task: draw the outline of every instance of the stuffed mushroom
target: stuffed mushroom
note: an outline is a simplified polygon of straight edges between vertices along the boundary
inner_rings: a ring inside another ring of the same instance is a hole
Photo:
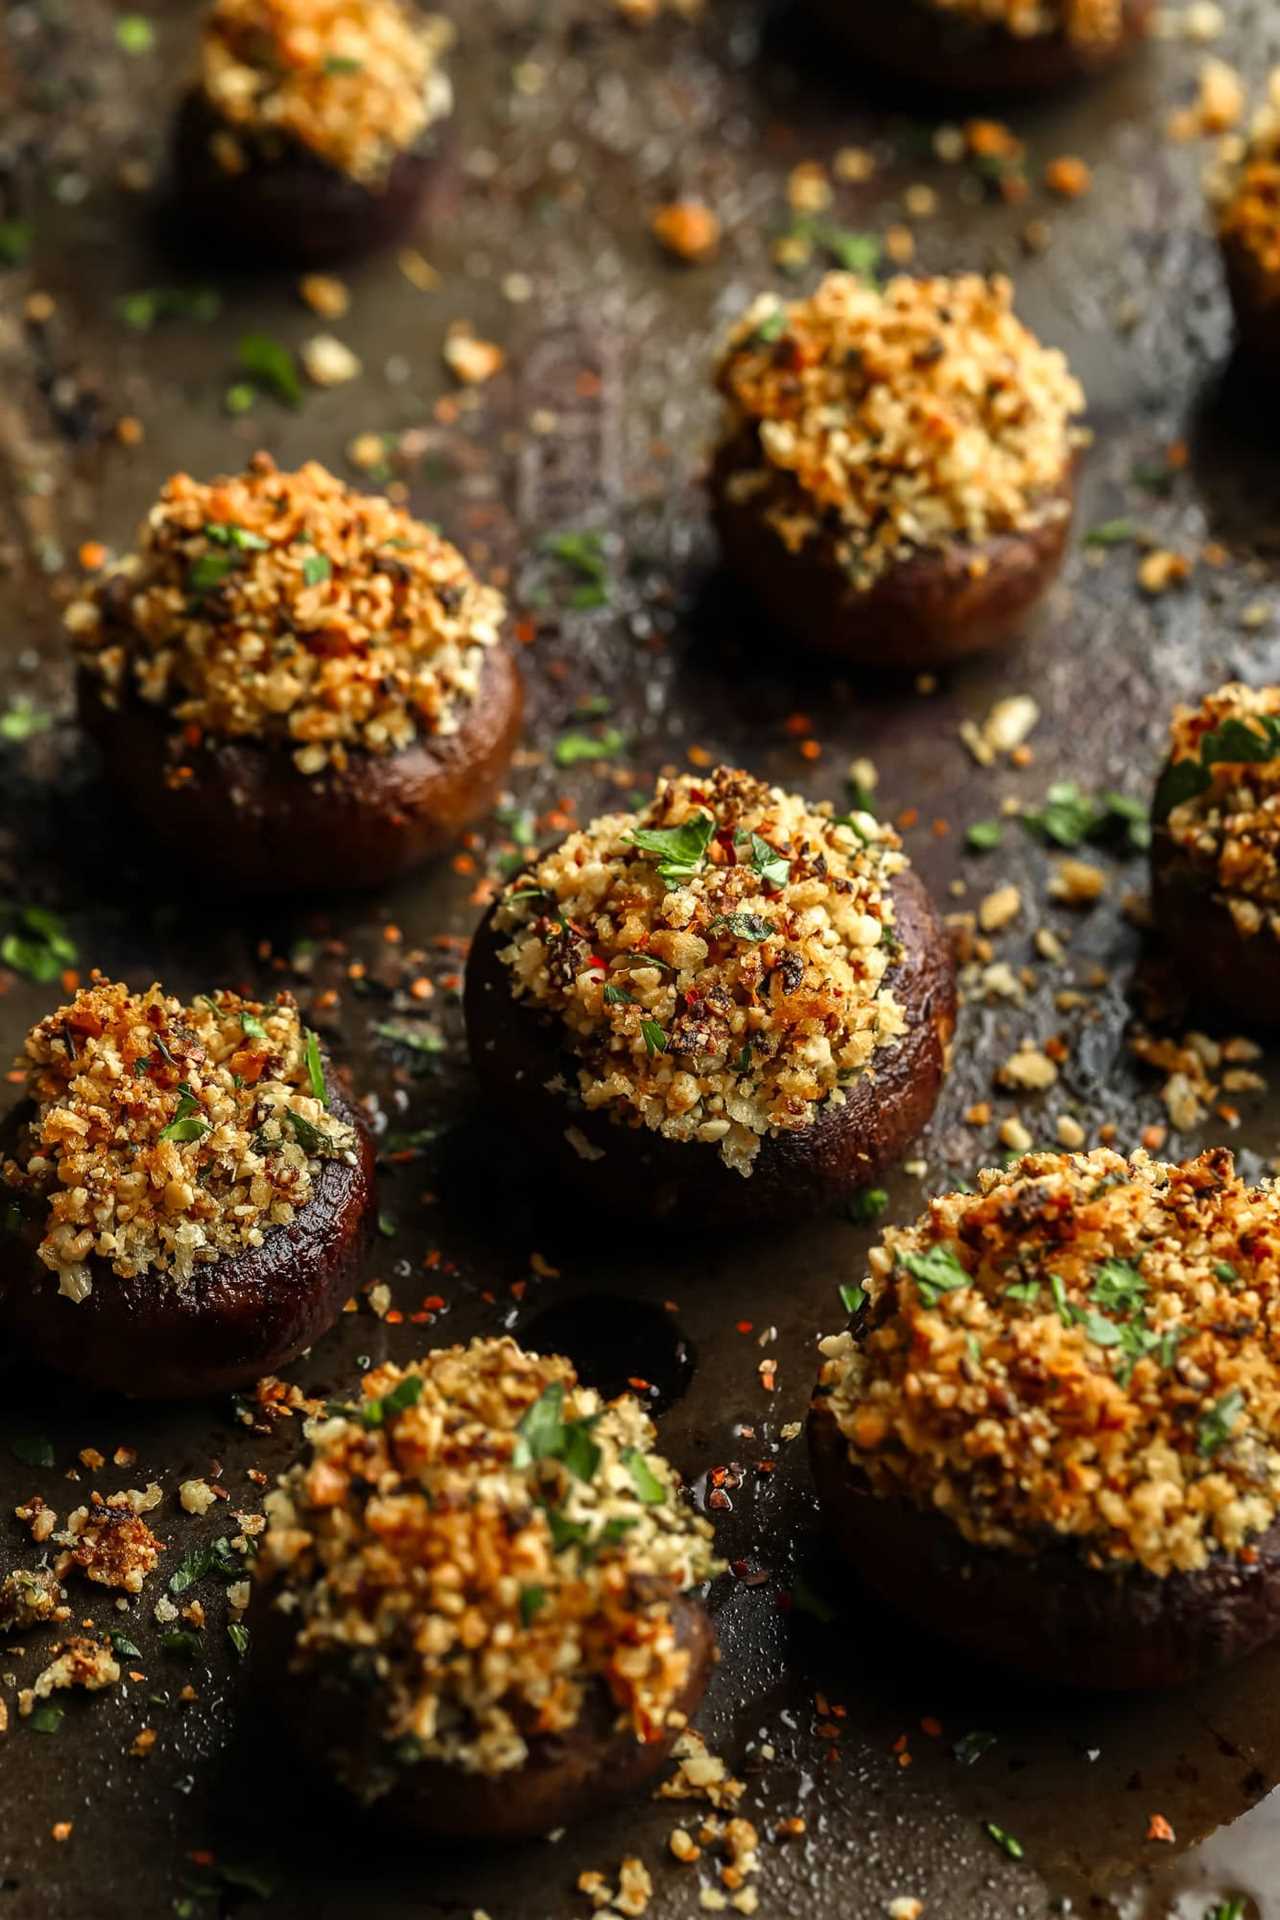
[[[182,102],[176,126],[174,224],[231,259],[295,265],[321,265],[391,241],[412,228],[439,160],[442,130],[452,107],[452,92],[440,59],[452,35],[443,20],[423,17],[402,0],[214,0],[202,25],[199,80]]]
[[[862,1302],[848,1331],[828,1339],[809,1426],[813,1466],[826,1521],[859,1579],[897,1612],[968,1652],[1048,1683],[1105,1689],[1176,1685],[1245,1654],[1280,1631],[1280,1381],[1274,1339],[1280,1308],[1280,1196],[1270,1182],[1247,1188],[1226,1150],[1215,1149],[1180,1167],[1109,1152],[1033,1154],[980,1178],[979,1191],[942,1195],[911,1228],[887,1230],[869,1257]]]
[[[1178,707],[1173,717],[1169,755],[1153,803],[1151,859],[1153,912],[1163,948],[1195,997],[1251,1024],[1273,1026],[1280,1021],[1280,687],[1253,688],[1230,682],[1204,698],[1198,707]]]
[[[762,642],[767,630],[838,663],[913,671],[999,646],[1017,633],[1062,566],[1071,521],[1083,394],[1060,352],[1043,347],[1013,315],[1011,288],[1002,278],[893,278],[882,291],[850,273],[834,273],[806,300],[761,296],[731,332],[717,375],[728,409],[710,480],[714,516],[727,566],[752,596]]]
[[[431,1840],[509,1840],[545,1834],[642,1785],[663,1763],[699,1701],[716,1654],[712,1626],[695,1592],[716,1570],[709,1525],[683,1501],[645,1413],[631,1395],[607,1402],[580,1384],[569,1360],[526,1353],[510,1339],[478,1340],[367,1374],[350,1408],[335,1406],[309,1429],[310,1453],[267,1499],[268,1526],[255,1567],[255,1647],[274,1726],[384,1827]]]
[[[1209,193],[1239,343],[1255,367],[1280,375],[1280,72],[1277,68],[1269,78],[1268,97],[1244,139],[1232,143],[1229,153],[1216,164],[1209,177]]]
[[[888,7],[880,0],[814,0],[814,9],[827,28],[855,54],[913,82],[958,93],[1037,92],[1091,76],[1113,65],[1146,37],[1154,10],[1154,0],[907,0]]]
[[[65,616],[78,653],[81,722],[101,747],[109,776],[151,831],[186,864],[198,847],[202,873],[238,891],[276,891],[382,886],[446,847],[494,802],[510,760],[523,711],[519,673],[501,637],[506,607],[498,591],[480,584],[454,546],[381,496],[359,494],[314,462],[288,474],[260,453],[243,474],[202,483],[180,473],[166,483],[140,534],[138,551],[113,566]]]
[[[21,1062],[27,1094],[0,1131],[0,1324],[15,1347],[91,1385],[146,1398],[193,1396],[245,1385],[289,1362],[331,1327],[358,1284],[374,1221],[373,1153],[367,1134],[288,996],[268,1005],[223,990],[184,1005],[155,985],[141,994],[98,977],[30,1032]]]
[[[551,1158],[559,1176],[624,1217],[717,1228],[782,1223],[805,1215],[873,1180],[902,1153],[930,1117],[946,1068],[955,1015],[954,968],[936,913],[892,829],[859,810],[842,817],[736,770],[723,768],[663,781],[640,813],[606,815],[576,832],[508,884],[476,934],[467,965],[465,1006],[471,1057],[497,1108]]]

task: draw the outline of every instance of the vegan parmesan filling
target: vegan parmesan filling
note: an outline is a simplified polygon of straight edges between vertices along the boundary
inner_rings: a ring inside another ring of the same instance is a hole
[[[1214,205],[1220,239],[1243,248],[1253,261],[1261,281],[1276,283],[1270,290],[1274,297],[1280,297],[1280,67],[1270,73],[1266,100],[1255,116],[1246,140],[1230,139],[1224,156],[1209,174],[1209,196]]]
[[[1280,939],[1280,686],[1253,688],[1230,682],[1206,697],[1198,707],[1178,707],[1172,721],[1170,764],[1176,778],[1179,767],[1194,767],[1207,784],[1172,808],[1164,822],[1171,840],[1192,865],[1212,882],[1242,937],[1265,932]]]
[[[749,1176],[764,1136],[811,1126],[824,1103],[842,1103],[845,1087],[869,1069],[876,1049],[904,1034],[905,1016],[885,978],[898,952],[890,884],[908,865],[895,833],[863,811],[840,817],[739,771],[723,768],[664,781],[639,814],[606,814],[570,836],[507,885],[495,921],[515,997],[560,1019],[579,1062],[576,1090],[584,1107],[679,1141],[714,1144],[728,1167]]]
[[[1085,47],[1106,48],[1121,40],[1125,26],[1125,0],[927,0],[936,10],[950,14],[975,26],[1001,28],[1020,40],[1062,34],[1072,42]]]
[[[506,611],[500,593],[477,582],[457,548],[381,496],[358,494],[314,461],[289,474],[258,453],[244,473],[205,484],[179,473],[167,481],[140,532],[138,550],[118,563],[64,616],[82,662],[110,707],[132,697],[169,712],[186,745],[209,736],[287,743],[299,773],[346,766],[351,751],[387,756],[426,736],[452,734],[478,692],[486,651],[497,643]],[[190,773],[180,765],[169,770],[175,785]]]
[[[653,1449],[654,1428],[631,1395],[608,1402],[579,1383],[569,1360],[525,1353],[508,1337],[438,1351],[404,1369],[388,1362],[363,1378],[359,1405],[309,1424],[311,1458],[289,1470],[266,1502],[269,1522],[254,1573],[295,1626],[291,1666],[300,1673],[370,1671],[376,1679],[375,1730],[385,1755],[346,1784],[371,1799],[394,1784],[396,1762],[434,1761],[494,1777],[522,1766],[534,1740],[574,1728],[590,1690],[603,1685],[621,1726],[648,1743],[684,1722],[675,1705],[690,1677],[690,1651],[681,1644],[671,1603],[716,1573],[710,1526],[679,1497],[673,1469]]]
[[[331,1114],[317,1037],[302,1027],[296,1007],[286,995],[271,1006],[221,990],[186,1007],[155,984],[141,995],[95,976],[91,985],[32,1029],[19,1063],[34,1113],[2,1175],[10,1200],[38,1202],[45,1210],[39,1258],[58,1278],[60,1292],[78,1303],[92,1291],[91,1259],[126,1279],[152,1270],[183,1286],[203,1266],[261,1245],[270,1229],[288,1224],[311,1197],[317,1166],[326,1157],[355,1161],[356,1131]]]
[[[1070,423],[1084,408],[1084,394],[1060,351],[1042,346],[1012,313],[1012,287],[1004,277],[894,278],[881,290],[853,273],[831,273],[809,298],[785,303],[772,293],[761,295],[729,335],[717,379],[727,403],[725,446],[746,449],[726,483],[729,502],[754,508],[790,553],[818,539],[833,541],[836,559],[858,589],[869,587],[897,561],[957,539],[976,546],[998,533],[1031,531],[1070,514],[1064,488],[1082,433]]]
[[[223,124],[210,140],[214,160],[229,175],[246,171],[255,152],[294,142],[366,186],[380,188],[393,161],[452,109],[452,88],[439,63],[453,36],[441,18],[420,16],[397,0],[214,0],[202,35],[200,84],[203,95]]]
[[[849,1459],[877,1495],[903,1498],[947,1518],[974,1544],[1023,1552],[1070,1540],[1094,1568],[1137,1567],[1159,1576],[1201,1569],[1215,1552],[1246,1556],[1280,1509],[1280,1197],[1270,1182],[1248,1188],[1226,1149],[1213,1149],[1180,1167],[1100,1149],[1079,1155],[1030,1153],[1007,1170],[982,1172],[978,1192],[945,1194],[910,1229],[889,1228],[869,1256],[864,1324],[823,1342],[819,1391],[848,1444]]]

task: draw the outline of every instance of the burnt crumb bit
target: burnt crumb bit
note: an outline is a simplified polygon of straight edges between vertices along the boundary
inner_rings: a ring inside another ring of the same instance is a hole
[[[1208,782],[1203,789],[1173,806],[1164,824],[1174,844],[1197,869],[1211,877],[1239,933],[1246,938],[1264,931],[1280,939],[1280,686],[1252,688],[1233,681],[1206,696],[1198,707],[1177,707],[1171,726],[1170,762],[1173,775],[1184,762],[1202,767]]]
[[[979,1192],[946,1194],[910,1229],[889,1228],[869,1256],[865,1326],[824,1341],[819,1390],[848,1443],[849,1458],[877,1494],[903,1497],[946,1516],[971,1541],[1023,1553],[1052,1536],[1074,1541],[1092,1567],[1138,1565],[1159,1576],[1202,1568],[1214,1553],[1240,1554],[1280,1513],[1280,1373],[1271,1342],[1256,1335],[1280,1310],[1280,1197],[1271,1182],[1247,1188],[1224,1148],[1178,1166],[1099,1149],[1082,1155],[1028,1154],[1006,1171],[982,1172]]]
[[[708,1524],[679,1498],[672,1469],[653,1449],[654,1427],[631,1395],[608,1402],[579,1383],[568,1360],[527,1354],[505,1337],[442,1350],[404,1369],[388,1363],[365,1376],[357,1407],[308,1424],[312,1457],[289,1471],[266,1501],[269,1522],[253,1572],[297,1626],[292,1661],[304,1673],[326,1663],[377,1663],[389,1757],[443,1761],[471,1772],[502,1775],[525,1762],[531,1738],[574,1727],[588,1687],[603,1682],[619,1717],[643,1742],[661,1738],[689,1671],[690,1653],[679,1644],[670,1602],[717,1571]],[[374,1796],[392,1783],[377,1771],[352,1787]]]
[[[843,1101],[843,1086],[867,1069],[876,1048],[904,1032],[904,1015],[888,984],[893,911],[890,881],[908,866],[894,831],[860,810],[843,818],[730,768],[660,782],[654,797],[638,814],[605,815],[576,832],[508,885],[495,917],[515,997],[555,1010],[581,1059],[577,1089],[584,1104],[677,1140],[714,1144],[728,1165],[749,1176],[763,1135],[811,1126],[822,1103]]]
[[[357,493],[314,461],[289,474],[260,452],[241,475],[201,483],[182,473],[168,479],[140,532],[138,551],[119,562],[64,616],[81,661],[110,707],[130,697],[170,711],[187,744],[203,734],[285,742],[304,775],[343,765],[352,749],[385,756],[423,736],[451,734],[476,694],[486,649],[497,643],[506,611],[501,594],[477,582],[457,548],[383,497]]]
[[[439,63],[453,36],[447,22],[436,16],[420,17],[397,0],[214,0],[206,18],[201,45],[201,90],[223,124],[210,138],[214,160],[228,173],[240,173],[252,164],[253,150],[293,141],[366,185],[380,186],[393,160],[452,110],[452,89]]]
[[[0,1173],[10,1192],[48,1204],[39,1258],[59,1279],[59,1290],[73,1301],[85,1300],[94,1285],[93,1260],[125,1278],[153,1269],[184,1285],[200,1266],[261,1243],[269,1228],[290,1222],[312,1194],[314,1169],[321,1158],[354,1154],[354,1130],[331,1115],[315,1088],[320,1055],[287,994],[271,1006],[221,989],[186,1007],[155,984],[140,995],[94,975],[91,985],[31,1030],[20,1062],[34,1114]]]
[[[1070,423],[1084,408],[1084,395],[1060,351],[1042,346],[1012,312],[1012,286],[1004,277],[894,278],[881,290],[852,273],[832,273],[809,298],[788,302],[762,294],[731,331],[717,374],[728,407],[725,442],[751,441],[758,465],[742,464],[727,484],[739,503],[761,497],[763,521],[792,553],[834,529],[840,558],[856,587],[870,586],[897,558],[956,539],[977,543],[1003,531],[1029,531],[1069,512],[1061,491],[1083,434]]]
[[[71,1543],[55,1569],[61,1575],[75,1568],[92,1582],[138,1594],[157,1564],[162,1545],[141,1515],[160,1503],[161,1490],[154,1484],[144,1491],[117,1492],[106,1499],[94,1492],[87,1507],[76,1508],[68,1517],[66,1534],[58,1537]]]
[[[1032,39],[1059,33],[1077,45],[1101,50],[1119,43],[1125,28],[1124,0],[925,0],[938,11],[955,16],[975,26],[1000,28],[1019,39]]]
[[[1245,137],[1231,136],[1208,176],[1208,191],[1220,239],[1241,246],[1251,257],[1264,280],[1272,283],[1280,296],[1280,67],[1269,75],[1266,101],[1258,110]]]

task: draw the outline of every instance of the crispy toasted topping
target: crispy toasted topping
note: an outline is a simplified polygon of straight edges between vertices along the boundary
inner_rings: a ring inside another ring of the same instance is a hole
[[[937,9],[960,17],[976,26],[1000,27],[1021,40],[1060,33],[1079,45],[1099,49],[1118,43],[1125,27],[1125,0],[926,0]]]
[[[95,976],[91,985],[31,1031],[21,1060],[34,1113],[3,1172],[4,1183],[21,1202],[46,1202],[39,1258],[59,1277],[59,1291],[78,1302],[92,1290],[89,1262],[96,1259],[124,1278],[155,1269],[183,1285],[201,1265],[261,1244],[270,1228],[290,1222],[312,1194],[314,1171],[323,1157],[354,1157],[355,1131],[332,1115],[314,1090],[324,1079],[316,1046],[287,995],[271,1006],[222,990],[187,1007],[155,985],[140,995]]]
[[[837,821],[828,805],[813,807],[744,773],[723,767],[662,783],[640,814],[603,816],[574,834],[510,883],[496,913],[514,994],[559,1014],[581,1059],[577,1088],[584,1104],[677,1140],[715,1144],[727,1164],[748,1175],[762,1136],[812,1125],[823,1102],[841,1103],[844,1087],[866,1068],[875,1049],[904,1032],[904,1016],[886,979],[896,951],[890,881],[908,865],[894,832],[860,811]]]
[[[726,444],[741,456],[728,483],[732,498],[758,501],[762,519],[793,553],[815,538],[828,537],[856,587],[868,586],[897,559],[956,540],[977,544],[1000,532],[1032,530],[1069,512],[1063,491],[1080,434],[1069,423],[1084,408],[1084,395],[1060,351],[1043,347],[1013,315],[1011,286],[1004,277],[893,278],[882,291],[852,273],[832,273],[808,299],[785,303],[763,294],[734,328],[721,361],[717,381],[728,402]]]
[[[1226,152],[1209,172],[1208,191],[1215,210],[1220,239],[1247,250],[1262,277],[1276,283],[1275,292],[1280,296],[1280,67],[1269,75],[1267,99],[1255,115],[1246,139],[1234,138]]]
[[[298,1626],[291,1659],[299,1670],[354,1664],[376,1672],[381,1701],[378,1751],[347,1768],[348,1786],[371,1799],[391,1787],[396,1765],[429,1759],[496,1776],[522,1765],[535,1738],[572,1729],[589,1695],[601,1687],[618,1721],[644,1742],[660,1738],[689,1675],[690,1657],[673,1617],[673,1600],[715,1572],[709,1525],[678,1498],[673,1470],[653,1449],[653,1425],[630,1395],[608,1403],[580,1384],[567,1359],[529,1355],[507,1337],[439,1351],[404,1369],[388,1363],[365,1377],[359,1407],[310,1424],[311,1459],[290,1469],[267,1502],[269,1524],[254,1573]]]
[[[51,1568],[41,1566],[32,1569],[16,1568],[0,1581],[0,1632],[19,1631],[55,1620],[66,1620],[71,1611],[65,1604],[65,1595],[58,1578]]]
[[[215,159],[229,173],[245,170],[253,147],[293,141],[367,185],[380,186],[395,156],[414,145],[427,128],[450,112],[453,93],[438,60],[453,36],[443,19],[418,17],[398,0],[214,0],[206,21],[201,48],[201,89],[224,125],[211,141]]]
[[[130,696],[169,710],[188,740],[203,733],[291,742],[296,766],[308,775],[345,762],[350,749],[387,755],[421,736],[453,733],[477,690],[486,649],[497,643],[506,608],[500,594],[478,582],[455,547],[381,496],[356,493],[314,461],[285,474],[260,452],[243,474],[203,484],[182,473],[168,480],[140,533],[139,549],[96,582],[91,597],[74,603],[65,617],[82,659],[110,705]]]
[[[138,1593],[157,1564],[161,1544],[141,1515],[160,1503],[160,1488],[154,1485],[146,1491],[118,1492],[105,1499],[95,1491],[88,1507],[79,1508],[69,1515],[65,1538],[70,1542],[67,1553],[59,1560],[56,1570],[61,1576],[74,1567],[94,1583]]]
[[[1207,784],[1172,807],[1164,823],[1173,841],[1190,862],[1211,880],[1243,937],[1265,930],[1280,939],[1280,686],[1253,688],[1230,682],[1204,698],[1198,707],[1179,706],[1171,725],[1170,766],[1175,777],[1180,766],[1198,770]]]
[[[54,1650],[55,1656],[37,1677],[31,1690],[32,1700],[44,1700],[58,1690],[78,1688],[93,1692],[115,1685],[120,1681],[120,1668],[107,1643],[84,1635],[78,1635],[59,1644]]]
[[[1099,1149],[1083,1155],[1030,1154],[1005,1172],[983,1172],[978,1194],[946,1194],[910,1229],[890,1228],[870,1254],[865,1325],[825,1341],[819,1389],[848,1443],[850,1459],[878,1495],[899,1496],[946,1516],[971,1541],[1025,1553],[1071,1539],[1092,1567],[1137,1564],[1158,1575],[1198,1569],[1216,1552],[1240,1553],[1275,1521],[1280,1504],[1280,1374],[1274,1340],[1280,1317],[1280,1197],[1270,1182],[1246,1188],[1225,1149],[1214,1149],[1180,1167]]]

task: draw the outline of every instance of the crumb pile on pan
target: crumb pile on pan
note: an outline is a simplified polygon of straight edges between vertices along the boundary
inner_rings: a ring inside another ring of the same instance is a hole
[[[1214,204],[1220,238],[1244,249],[1264,279],[1280,281],[1280,68],[1270,74],[1266,99],[1254,118],[1246,139],[1231,136],[1209,176],[1209,195]]]
[[[213,155],[227,173],[239,173],[250,165],[253,152],[274,142],[295,142],[365,185],[379,185],[397,154],[410,148],[452,105],[451,87],[438,62],[452,35],[441,19],[417,17],[397,0],[213,0],[201,42],[201,89],[223,126],[212,136]]]
[[[904,1014],[885,979],[897,950],[890,883],[908,864],[894,831],[861,811],[841,818],[742,772],[722,767],[664,782],[639,814],[608,814],[577,831],[508,885],[496,919],[515,997],[555,1011],[580,1061],[577,1090],[585,1106],[678,1140],[715,1144],[728,1166],[749,1175],[765,1134],[810,1126],[822,1102],[839,1103],[879,1046],[904,1032]]]
[[[1161,789],[1175,796],[1181,783],[1198,787],[1170,807],[1163,824],[1175,845],[1206,878],[1227,906],[1238,932],[1247,938],[1264,930],[1280,939],[1280,686],[1254,688],[1230,682],[1205,697],[1197,707],[1178,706],[1171,725],[1170,765]]]
[[[732,330],[719,366],[718,383],[728,403],[725,444],[742,452],[727,489],[737,503],[758,501],[762,520],[793,553],[819,537],[831,540],[855,587],[870,587],[896,560],[955,539],[977,545],[999,532],[1027,532],[1070,511],[1062,492],[1081,433],[1071,425],[1085,399],[1060,350],[1043,347],[1012,313],[1012,285],[1003,277],[893,278],[882,290],[851,273],[832,273],[809,298],[784,303],[774,294],[761,295]]]
[[[1246,1556],[1280,1511],[1280,1370],[1270,1333],[1280,1311],[1280,1196],[1270,1184],[1247,1188],[1226,1149],[1213,1149],[1181,1167],[1101,1149],[1081,1155],[1029,1154],[1006,1172],[983,1172],[979,1192],[941,1195],[916,1226],[888,1230],[870,1255],[864,1326],[824,1341],[820,1390],[871,1489],[943,1515],[973,1542],[1025,1552],[1070,1539],[1093,1566],[1138,1565],[1159,1576],[1201,1568],[1217,1550]]]
[[[31,1030],[20,1062],[33,1112],[2,1172],[10,1195],[44,1204],[40,1259],[58,1276],[60,1291],[77,1302],[91,1293],[93,1260],[126,1278],[153,1269],[185,1284],[200,1266],[260,1245],[268,1229],[288,1223],[311,1196],[315,1169],[321,1158],[352,1155],[355,1132],[329,1112],[319,1049],[288,997],[270,1006],[223,990],[186,1007],[155,985],[139,995],[95,976],[93,983]]]
[[[460,711],[476,697],[485,654],[498,640],[506,609],[500,593],[477,582],[457,548],[381,496],[357,493],[314,461],[289,474],[258,453],[244,473],[205,484],[179,473],[167,482],[140,533],[139,550],[114,566],[65,616],[82,661],[110,705],[134,698],[166,710],[194,744],[203,734],[284,742],[305,775],[346,764],[350,751],[391,754],[422,736],[456,732]]]
[[[1027,39],[1060,33],[1078,45],[1105,48],[1119,40],[1124,30],[1124,0],[929,0],[938,10],[955,15],[977,26],[999,27],[1018,38]]]
[[[679,1498],[671,1468],[653,1449],[654,1427],[631,1395],[609,1402],[580,1384],[568,1360],[529,1354],[504,1337],[441,1350],[403,1369],[389,1363],[364,1377],[360,1405],[310,1424],[311,1458],[291,1468],[267,1502],[269,1522],[256,1568],[297,1632],[291,1659],[302,1671],[347,1671],[374,1656],[387,1766],[350,1785],[373,1796],[391,1785],[394,1761],[434,1760],[492,1776],[521,1766],[535,1739],[574,1728],[589,1690],[602,1685],[619,1720],[644,1742],[664,1735],[691,1665],[672,1618],[672,1599],[715,1572],[710,1525]]]

